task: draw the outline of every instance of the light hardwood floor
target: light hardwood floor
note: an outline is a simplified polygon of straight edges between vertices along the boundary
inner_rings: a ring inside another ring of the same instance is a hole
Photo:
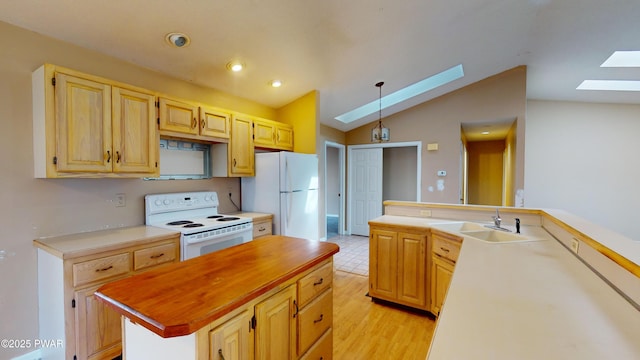
[[[435,325],[435,320],[430,316],[395,307],[372,302],[370,298],[364,295],[368,292],[368,277],[337,270],[334,273],[334,360],[382,359],[425,360]]]

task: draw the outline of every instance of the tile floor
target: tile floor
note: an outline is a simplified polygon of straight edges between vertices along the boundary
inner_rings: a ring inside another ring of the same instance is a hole
[[[368,276],[369,264],[369,238],[365,236],[355,236],[339,235],[326,240],[340,245],[340,250],[334,257],[334,265],[335,269],[359,275]]]

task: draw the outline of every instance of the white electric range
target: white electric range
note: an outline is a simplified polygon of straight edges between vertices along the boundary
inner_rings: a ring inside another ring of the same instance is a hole
[[[150,194],[145,196],[145,224],[181,232],[181,257],[182,261],[219,250],[228,247],[251,241],[253,236],[253,228],[252,219],[234,215],[226,215],[218,213],[219,200],[216,192],[203,191],[197,192]]]

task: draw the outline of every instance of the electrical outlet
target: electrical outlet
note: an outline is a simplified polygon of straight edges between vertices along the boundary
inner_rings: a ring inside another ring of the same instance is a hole
[[[115,205],[117,207],[125,207],[126,205],[126,197],[124,193],[118,193],[120,194],[116,194]]]
[[[421,210],[420,213],[421,216],[430,217],[431,217],[431,210]]]
[[[571,249],[574,253],[578,253],[579,247],[579,240],[574,238],[571,241],[571,246],[570,244]]]

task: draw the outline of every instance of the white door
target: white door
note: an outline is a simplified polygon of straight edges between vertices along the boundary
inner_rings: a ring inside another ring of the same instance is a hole
[[[351,234],[358,235],[368,236],[369,232],[368,221],[382,215],[382,176],[383,152],[382,148],[366,148],[364,149],[352,149],[349,161],[350,165],[350,186],[351,202],[350,206],[351,212],[350,220],[351,224]]]

